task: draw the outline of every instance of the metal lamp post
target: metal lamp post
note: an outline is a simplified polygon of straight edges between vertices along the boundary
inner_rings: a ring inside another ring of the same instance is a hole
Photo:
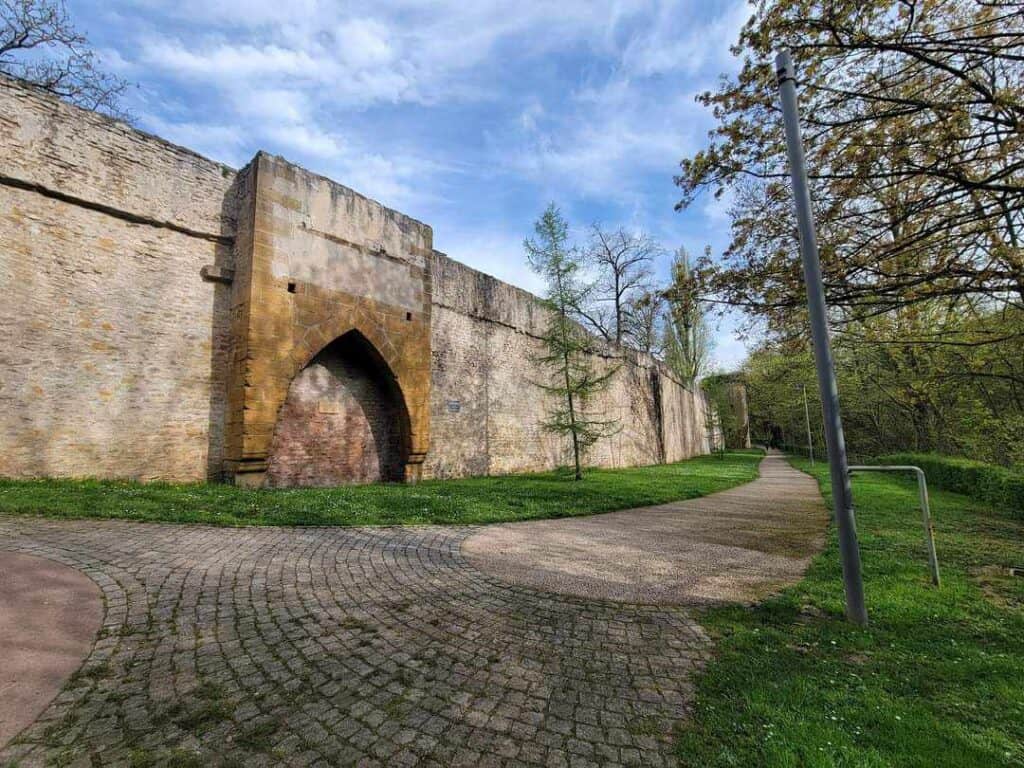
[[[866,625],[868,619],[866,610],[848,466],[826,316],[827,312],[800,129],[794,68],[790,53],[784,49],[776,56],[776,65],[796,214],[799,228],[799,237],[814,348],[817,377],[822,401],[825,433],[845,590],[847,619],[859,625]]]
[[[814,464],[814,458],[812,434],[811,424],[809,414],[809,408],[806,388],[806,384],[802,383],[798,385],[802,392],[805,415],[805,419],[807,435],[807,441],[810,464],[813,468]]]

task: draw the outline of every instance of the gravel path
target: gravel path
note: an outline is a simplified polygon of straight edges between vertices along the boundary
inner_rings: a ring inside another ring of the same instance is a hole
[[[697,499],[582,518],[569,518],[494,525],[480,529],[463,543],[463,553],[475,567],[511,584],[591,599],[614,600],[631,603],[686,604],[720,601],[751,601],[800,578],[811,558],[823,545],[828,515],[814,479],[792,468],[780,454],[771,454],[761,462],[759,479],[736,488]]]

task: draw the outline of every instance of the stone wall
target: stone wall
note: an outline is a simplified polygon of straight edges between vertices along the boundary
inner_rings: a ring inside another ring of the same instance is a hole
[[[423,474],[434,477],[511,473],[552,468],[572,461],[567,441],[544,431],[542,424],[552,403],[536,385],[546,373],[532,362],[540,351],[545,310],[535,296],[434,252],[431,262],[433,297],[432,330],[431,447]],[[605,345],[594,339],[594,364],[601,370],[617,369],[608,387],[591,405],[592,412],[621,423],[618,433],[597,443],[588,453],[588,463],[600,466],[625,466],[677,461],[708,451],[704,397],[677,382],[662,365],[649,356]]]
[[[0,82],[0,364],[0,476],[100,476],[191,481],[221,474],[225,410],[224,378],[229,344],[228,286],[202,280],[203,266],[229,266],[235,219],[235,171],[104,117],[66,105],[4,78]]]
[[[229,477],[252,485],[324,482],[321,471],[302,470],[301,464],[348,466],[326,481],[370,479],[397,475],[391,456],[398,452],[405,479],[508,473],[552,467],[569,461],[567,445],[541,428],[547,405],[534,383],[545,375],[532,365],[544,312],[536,297],[433,252],[431,227],[279,158],[260,153],[244,170],[236,171],[104,117],[69,106],[0,76],[0,315],[0,476],[93,476],[182,481]],[[621,422],[621,431],[592,448],[589,462],[608,467],[676,460],[706,451],[703,397],[678,384],[654,359],[594,342],[595,363],[619,369],[593,409]],[[349,358],[325,362],[324,351],[347,333],[366,349],[366,380],[358,383]],[[361,401],[360,450],[329,442]],[[393,412],[393,431],[381,432],[380,413]]]

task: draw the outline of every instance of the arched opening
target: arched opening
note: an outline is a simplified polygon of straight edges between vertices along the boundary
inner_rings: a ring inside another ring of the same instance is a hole
[[[409,419],[402,395],[394,376],[375,348],[357,331],[351,331],[322,349],[293,379],[285,402],[279,411],[267,466],[266,484],[271,487],[321,486],[403,480],[409,449]]]

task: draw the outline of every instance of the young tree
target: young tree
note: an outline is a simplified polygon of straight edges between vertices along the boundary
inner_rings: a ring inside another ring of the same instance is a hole
[[[615,372],[614,368],[602,373],[596,372],[589,352],[593,341],[573,317],[573,311],[582,301],[584,291],[579,280],[580,260],[578,252],[570,246],[567,223],[553,202],[535,223],[535,237],[523,240],[530,267],[545,280],[546,288],[545,304],[548,310],[542,341],[544,350],[535,360],[550,373],[550,380],[537,385],[555,397],[543,427],[554,433],[570,437],[572,447],[576,480],[582,479],[582,455],[596,440],[614,433],[615,422],[602,419],[588,410],[588,401],[605,387]]]
[[[631,312],[638,308],[637,304],[649,290],[651,264],[661,249],[655,241],[646,235],[631,233],[622,228],[613,231],[604,229],[596,222],[592,227],[585,254],[586,262],[597,270],[597,281],[582,295],[576,310],[585,322],[605,339],[621,345],[628,337]]]
[[[667,305],[666,320],[664,326],[664,354],[666,363],[687,385],[692,385],[706,372],[709,365],[712,341],[702,308],[697,281],[693,273],[688,252],[682,246],[677,252],[671,268],[671,282],[664,292]]]
[[[94,51],[90,50],[86,37],[75,29],[68,16],[63,0],[0,0],[0,72],[22,79],[83,108],[99,111],[121,118],[128,116],[118,108],[118,101],[126,89],[126,81],[97,70]]]

